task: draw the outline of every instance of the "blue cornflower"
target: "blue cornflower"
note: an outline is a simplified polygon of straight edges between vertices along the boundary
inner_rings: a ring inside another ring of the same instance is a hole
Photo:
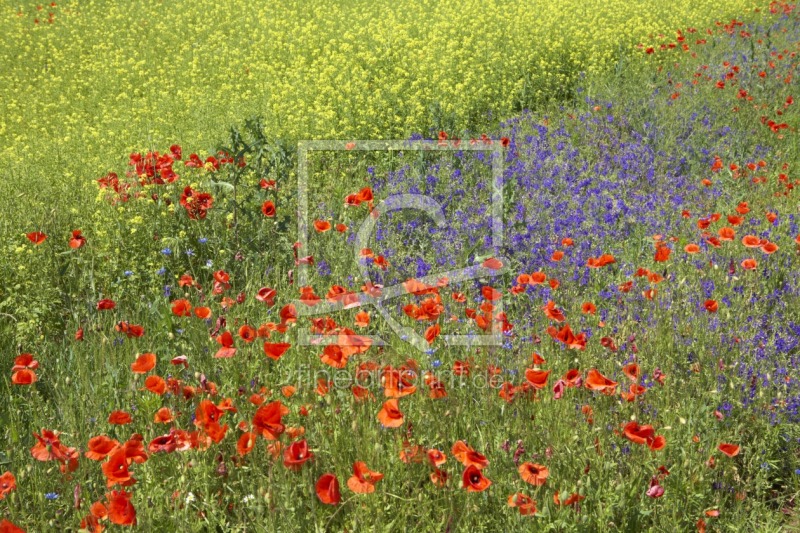
[[[159,275],[165,275],[166,271],[167,270],[163,267],[156,272]]]
[[[127,270],[123,272],[126,277],[129,277],[133,275],[133,271]]]
[[[317,264],[317,270],[319,275],[324,276],[328,276],[331,274],[331,270],[329,266],[326,261],[322,260],[320,260]]]
[[[208,240],[208,239],[204,237],[200,237],[198,240],[199,244],[206,244]]]
[[[186,255],[190,257],[195,255],[194,250],[190,249],[187,249],[185,252]]]
[[[165,248],[161,250],[161,252],[164,255],[168,256],[172,254],[172,250],[168,247]]]
[[[45,494],[45,498],[49,500],[56,500],[59,496],[59,494],[54,492],[50,492]]]

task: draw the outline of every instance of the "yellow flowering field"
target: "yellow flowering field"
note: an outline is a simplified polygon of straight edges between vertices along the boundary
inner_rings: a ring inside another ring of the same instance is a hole
[[[614,67],[621,53],[664,32],[670,39],[676,28],[694,24],[700,26],[746,13],[753,3],[748,0],[680,0],[672,1],[579,0],[504,2],[490,0],[436,1],[260,2],[224,0],[105,2],[95,1],[6,4],[0,11],[0,55],[3,67],[0,71],[0,156],[4,162],[2,186],[12,181],[65,184],[94,177],[133,150],[177,141],[204,146],[219,139],[228,126],[254,114],[264,116],[276,138],[360,137],[394,138],[433,127],[459,128],[492,122],[484,113],[506,114],[552,96],[564,96],[581,71],[589,75]]]

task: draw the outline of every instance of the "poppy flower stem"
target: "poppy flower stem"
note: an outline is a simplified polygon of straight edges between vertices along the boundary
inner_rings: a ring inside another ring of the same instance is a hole
[[[419,500],[405,498],[386,492],[385,494],[394,498],[398,499],[402,501],[415,503]]]
[[[325,530],[329,530],[330,524],[339,512],[350,502],[358,496],[353,494],[349,499],[345,500],[338,505],[336,510],[329,518],[325,525]]]

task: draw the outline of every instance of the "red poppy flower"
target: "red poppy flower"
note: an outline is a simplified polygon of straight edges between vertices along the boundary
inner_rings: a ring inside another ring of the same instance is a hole
[[[332,226],[330,222],[321,220],[315,220],[313,224],[316,231],[320,233],[326,232],[330,230]]]
[[[545,314],[548,318],[557,322],[564,322],[565,318],[564,312],[556,308],[555,303],[551,300],[549,300],[543,309]]]
[[[608,395],[614,394],[617,384],[617,382],[612,381],[595,369],[591,369],[588,373],[585,383],[585,387],[591,390],[598,391]]]
[[[457,461],[461,462],[465,467],[473,466],[478,469],[483,469],[487,467],[489,463],[488,459],[482,454],[476,451],[471,447],[467,445],[464,441],[458,440],[452,447],[451,452]]]
[[[711,313],[716,313],[718,310],[718,302],[714,300],[710,299],[705,301],[704,306],[707,311]]]
[[[135,362],[131,364],[131,369],[133,373],[140,374],[144,374],[148,372],[154,368],[156,363],[156,355],[152,353],[144,353],[137,357]]]
[[[26,236],[29,241],[36,245],[40,245],[46,240],[47,236],[43,232],[35,232],[27,233]]]
[[[67,447],[60,442],[59,436],[59,432],[45,429],[42,429],[41,434],[33,433],[36,442],[30,451],[33,458],[39,461],[43,461],[58,460],[61,464],[61,468],[62,472],[73,471],[78,467],[77,461],[79,454],[75,448]]]
[[[543,284],[547,279],[546,275],[542,272],[536,272],[531,274],[530,273],[528,284],[532,285],[536,285]]]
[[[280,435],[285,431],[285,427],[282,423],[282,417],[284,414],[284,407],[280,401],[274,401],[268,404],[260,406],[254,415],[252,422],[254,430],[254,432],[269,440],[277,440]]]
[[[372,202],[374,197],[372,189],[369,187],[364,187],[358,192],[357,197],[360,202]]]
[[[167,388],[165,380],[159,376],[155,375],[152,375],[147,377],[144,383],[144,388],[149,391],[155,394],[159,395],[163,395],[166,391]]]
[[[742,268],[746,270],[755,270],[757,267],[757,263],[755,259],[750,258],[742,261],[741,264]]]
[[[123,333],[129,338],[138,338],[144,336],[144,329],[141,325],[131,324],[125,321],[120,321],[113,327],[117,331]]]
[[[494,270],[500,270],[503,266],[503,262],[496,258],[492,257],[482,262],[482,266],[489,269]]]
[[[635,422],[631,422],[625,425],[624,432],[625,437],[637,444],[645,444],[648,440],[654,436],[654,430],[652,426],[648,425],[641,426]]]
[[[761,246],[762,242],[760,238],[753,235],[747,235],[742,238],[742,244],[746,247],[753,248],[757,248]]]
[[[132,476],[129,470],[129,464],[127,454],[125,448],[120,448],[109,455],[108,460],[102,464],[102,473],[106,476],[108,489],[116,485],[127,486],[133,485],[136,481]]]
[[[636,382],[638,381],[640,373],[640,368],[638,364],[634,363],[627,364],[623,368],[623,372],[631,381]]]
[[[614,256],[610,254],[604,254],[596,258],[592,257],[587,260],[587,266],[591,268],[600,268],[616,262]]]
[[[239,329],[238,333],[240,338],[246,342],[253,342],[257,337],[257,331],[251,326],[244,324]]]
[[[299,441],[295,441],[284,450],[283,457],[283,465],[291,470],[298,471],[301,469],[303,464],[314,457],[314,454],[309,450],[307,441],[304,439]]]
[[[625,437],[635,443],[640,444],[645,444],[651,449],[655,451],[662,449],[666,445],[666,441],[664,437],[659,435],[655,435],[655,431],[651,425],[640,425],[635,422],[630,422],[625,425],[623,432]]]
[[[586,346],[586,337],[585,333],[582,333],[575,335],[568,324],[564,324],[564,326],[559,330],[552,326],[547,329],[548,334],[556,340],[565,344],[568,348],[581,350],[585,350]]]
[[[82,235],[81,230],[73,230],[72,235],[69,241],[70,248],[76,249],[80,248],[86,244],[86,238]]]
[[[405,420],[402,413],[399,409],[398,400],[393,398],[386,401],[383,405],[377,416],[378,420],[384,427],[395,428],[401,426]]]
[[[261,209],[264,216],[271,218],[275,216],[276,210],[275,206],[273,202],[268,200],[263,203]]]
[[[16,480],[14,475],[11,472],[7,471],[0,475],[0,500],[4,499],[9,493],[16,489]]]
[[[382,381],[384,388],[384,396],[391,398],[399,398],[413,394],[417,390],[413,380],[417,377],[413,371],[409,371],[387,367],[382,373]]]
[[[228,331],[226,331],[217,337],[217,341],[222,347],[215,353],[214,358],[228,358],[233,357],[236,353],[237,349],[233,346],[233,335]]]
[[[177,316],[190,316],[192,307],[189,301],[185,299],[178,299],[171,302],[171,309],[173,314]]]
[[[549,471],[547,467],[542,465],[528,462],[524,462],[518,467],[518,471],[523,481],[539,487],[544,484],[549,475]]]
[[[183,274],[179,280],[179,287],[191,287],[195,285],[195,282],[192,276],[188,274]]]
[[[550,372],[549,370],[547,371],[528,368],[525,372],[525,377],[528,383],[535,389],[542,389],[547,387],[547,383]]]
[[[576,504],[585,499],[585,496],[576,493],[572,493],[567,499],[562,502],[559,497],[558,491],[556,491],[553,496],[553,500],[556,505],[562,505],[567,506]]]
[[[443,471],[438,468],[434,468],[434,471],[430,475],[430,479],[433,484],[437,487],[445,487],[449,476],[448,476],[447,472]]]
[[[193,220],[206,218],[207,212],[213,205],[213,198],[210,193],[196,191],[188,186],[184,189],[179,201],[180,205],[184,207],[189,218]]]
[[[570,368],[567,372],[562,379],[564,380],[568,387],[580,387],[583,383],[583,376],[581,375],[581,371],[576,368]]]
[[[240,456],[244,456],[251,452],[255,446],[257,434],[250,432],[244,432],[240,437],[237,442],[237,452]]]
[[[196,317],[202,319],[206,319],[210,317],[211,315],[211,309],[208,307],[198,307],[194,308],[194,313]]]
[[[722,443],[717,447],[722,453],[731,458],[737,456],[740,452],[740,446],[738,445],[727,443]]]
[[[684,248],[685,252],[689,254],[695,254],[700,252],[700,248],[697,244],[691,243],[692,244],[687,244]]]
[[[485,477],[479,469],[473,465],[469,465],[464,471],[462,475],[462,483],[464,488],[469,492],[482,492],[489,488],[492,483],[489,479]]]
[[[735,232],[732,228],[728,227],[723,227],[718,230],[718,235],[722,241],[733,241],[735,237]]]
[[[519,509],[520,514],[524,516],[536,514],[537,510],[536,506],[536,502],[529,497],[521,493],[516,493],[509,496],[507,503],[509,507],[515,507]]]
[[[25,530],[17,526],[13,523],[6,519],[3,519],[0,523],[0,533],[25,533]]]
[[[584,302],[581,309],[584,314],[596,314],[596,307],[593,303],[589,302]]]
[[[497,301],[502,297],[502,293],[493,288],[489,286],[483,286],[481,290],[482,295],[485,300],[492,301]]]
[[[762,244],[760,248],[762,252],[768,255],[776,252],[779,248],[776,244],[771,242],[769,242]]]
[[[429,449],[426,453],[428,459],[432,466],[438,467],[446,463],[446,455],[442,451],[435,449]]]
[[[286,324],[296,323],[297,319],[297,311],[295,306],[290,303],[281,308],[279,315],[281,319],[281,324],[285,326]]]
[[[116,303],[110,299],[102,299],[97,302],[96,307],[97,310],[112,310],[116,307]]]
[[[364,311],[360,311],[362,312],[357,313],[354,321],[354,325],[358,327],[367,327],[370,322],[370,317],[368,313]]]
[[[326,473],[320,477],[315,486],[315,491],[319,499],[323,504],[332,505],[337,505],[340,503],[341,499],[340,489],[338,480],[334,474]]]
[[[84,455],[88,458],[94,461],[101,461],[110,455],[119,446],[119,442],[104,435],[99,435],[90,439],[89,440],[88,449]]]
[[[424,333],[424,337],[428,344],[432,344],[434,340],[438,337],[441,331],[441,328],[439,324],[434,324],[436,325],[429,326]]]
[[[12,372],[12,383],[16,385],[30,385],[36,382],[38,378],[36,374],[33,370],[26,368],[22,368]]]
[[[167,407],[162,407],[155,412],[154,419],[154,423],[159,423],[164,424],[171,423],[174,419],[172,411]]]
[[[348,361],[348,357],[340,346],[333,344],[329,344],[323,349],[323,353],[321,354],[320,359],[323,363],[335,368],[340,369],[345,367]]]
[[[358,461],[353,464],[354,475],[349,478],[347,484],[349,489],[356,493],[363,494],[373,493],[375,490],[375,484],[380,481],[384,477],[382,473],[370,470],[364,462]]]
[[[118,525],[137,525],[136,512],[134,507],[131,503],[132,494],[124,491],[113,491],[106,495],[107,501],[108,517],[111,522]]]
[[[419,445],[413,445],[408,442],[408,440],[404,440],[399,455],[401,461],[406,464],[419,463],[423,462],[425,457],[425,450],[423,446]]]
[[[130,414],[124,411],[116,410],[109,414],[108,423],[116,425],[126,425],[132,423],[132,418]]]
[[[288,343],[271,343],[265,342],[263,346],[264,351],[267,357],[274,360],[278,360],[292,345]]]
[[[657,247],[654,259],[657,262],[665,262],[668,260],[672,250],[665,245],[661,245]]]
[[[368,388],[358,385],[353,384],[351,388],[354,398],[356,402],[363,402],[367,400],[374,400],[374,396]]]

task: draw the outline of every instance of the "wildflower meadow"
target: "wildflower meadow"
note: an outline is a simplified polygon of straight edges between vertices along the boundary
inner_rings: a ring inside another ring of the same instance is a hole
[[[800,8],[793,3],[738,0],[500,2],[488,1],[219,2],[75,1],[0,5],[0,394],[0,531],[489,531],[800,531],[800,192],[800,56]]]

